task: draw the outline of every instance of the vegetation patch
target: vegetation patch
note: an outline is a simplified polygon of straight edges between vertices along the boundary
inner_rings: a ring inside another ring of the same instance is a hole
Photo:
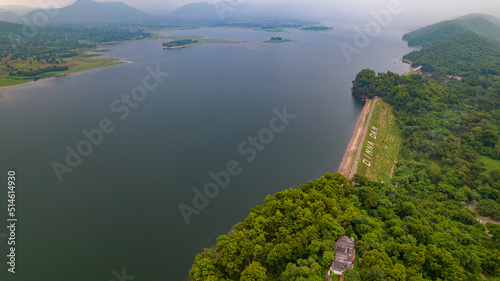
[[[255,28],[253,29],[257,31],[274,32],[287,32],[286,30],[281,28],[275,27],[271,27],[269,28]]]
[[[462,77],[476,74],[487,75],[500,75],[500,43],[469,31],[458,34],[436,44],[431,46],[425,47],[420,51],[414,51],[404,56],[404,59],[411,61],[413,66],[422,66],[423,72],[431,72],[438,75],[445,74]]]
[[[478,214],[484,217],[491,217],[496,220],[500,220],[500,204],[499,204],[493,200],[489,199],[479,201],[476,206],[476,210]]]
[[[290,42],[293,40],[288,39],[284,39],[281,37],[273,37],[269,40],[263,42],[268,43],[281,43]]]
[[[393,107],[382,100],[378,100],[375,104],[363,145],[358,162],[356,172],[360,175],[365,176],[372,180],[376,180],[389,182],[395,169],[398,155],[402,141],[401,137],[401,133],[397,125],[396,119],[393,112]]]
[[[480,160],[484,163],[484,168],[488,170],[489,171],[495,169],[496,169],[500,170],[500,160],[496,160],[486,156],[479,156]]]
[[[22,36],[22,25],[0,22],[0,86],[10,86],[45,78],[112,65],[118,60],[110,58],[92,58],[100,54],[87,54],[87,52],[102,52],[107,50],[96,50],[99,44],[119,41],[138,40],[149,38],[150,34],[145,32],[134,26],[107,25],[103,26],[81,26],[77,25],[67,26],[52,26],[41,29],[31,37]]]
[[[170,42],[164,43],[163,44],[164,47],[174,47],[172,48],[179,47],[188,46],[202,44],[233,44],[244,43],[247,41],[236,41],[217,39],[207,39],[202,36],[192,35],[179,35],[175,36],[168,36],[164,38],[171,40]]]
[[[296,189],[291,189],[268,196],[264,204],[253,209],[244,221],[235,225],[228,234],[219,236],[215,246],[197,255],[190,273],[192,280],[324,280],[329,266],[334,259],[336,242],[343,234],[356,239],[356,261],[361,257],[362,263],[356,262],[353,270],[346,271],[346,280],[374,281],[379,280],[410,280],[421,281],[436,280],[479,281],[481,271],[494,281],[493,275],[500,273],[500,256],[498,231],[491,237],[484,231],[484,227],[476,221],[475,217],[459,203],[436,201],[434,197],[424,198],[389,185],[358,176],[354,185],[340,174],[328,175],[314,181],[310,181]]]
[[[92,56],[83,56],[79,57],[68,58],[55,69],[49,70],[55,67],[45,67],[32,61],[20,61],[15,64],[16,69],[21,69],[19,74],[11,75],[4,70],[2,74],[2,69],[0,66],[0,86],[11,86],[46,78],[84,71],[92,69],[114,65],[119,60],[112,58],[92,58]],[[45,69],[49,71],[39,71]],[[27,74],[36,74],[34,75],[25,75]]]
[[[185,39],[183,40],[173,40],[169,42],[163,43],[162,46],[168,48],[173,48],[184,47],[198,43],[198,40],[189,39]]]
[[[423,46],[422,50],[409,53],[404,58],[412,62],[414,67],[422,66],[422,71],[427,72],[431,72],[437,75],[445,74],[461,77],[475,75],[500,75],[500,20],[492,16],[481,14],[471,14],[450,21],[446,21],[422,28],[404,35],[403,39],[407,41],[410,46]]]
[[[301,28],[302,30],[309,31],[325,31],[334,29],[332,27],[320,26],[305,26]]]

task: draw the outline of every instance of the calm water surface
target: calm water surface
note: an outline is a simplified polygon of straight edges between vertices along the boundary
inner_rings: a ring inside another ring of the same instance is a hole
[[[183,49],[167,50],[160,48],[161,40],[109,46],[112,50],[105,55],[131,62],[62,77],[48,79],[0,90],[0,166],[5,182],[8,169],[17,170],[17,272],[15,276],[0,270],[0,280],[35,281],[66,281],[111,280],[114,270],[147,281],[182,280],[193,262],[195,254],[214,244],[216,238],[244,219],[252,207],[262,203],[267,195],[336,171],[363,104],[354,100],[350,92],[350,83],[362,68],[403,73],[409,68],[398,60],[411,50],[401,39],[402,31],[384,31],[348,63],[339,48],[341,42],[352,44],[353,31],[347,27],[328,32],[306,32],[268,33],[258,31],[224,28],[168,32],[169,35],[190,34],[220,39],[262,41],[278,35],[295,41],[287,44],[268,44],[256,43],[199,45]],[[221,171],[231,159],[240,163],[242,173],[230,179],[229,185],[186,225],[178,209],[180,203],[192,205],[193,191],[212,181],[208,173]],[[97,128],[102,118],[109,118],[116,130],[104,136],[101,143],[59,182],[50,163],[56,161],[64,164],[68,146],[74,149],[84,138],[82,131]],[[248,163],[245,159],[249,156],[238,153],[238,145],[268,126],[275,108],[284,109],[297,117]],[[123,120],[119,119],[123,112],[113,112],[111,104],[140,84],[148,73],[147,66],[155,69],[158,64],[160,71],[171,73]],[[7,242],[0,242],[0,261],[4,269],[6,264]],[[0,220],[6,222],[6,196],[2,195]]]

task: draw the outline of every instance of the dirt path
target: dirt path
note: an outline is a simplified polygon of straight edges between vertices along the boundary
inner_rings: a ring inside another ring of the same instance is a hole
[[[476,217],[479,222],[483,224],[485,224],[489,222],[496,224],[500,224],[500,220],[496,220],[492,218],[488,217],[483,217],[478,214],[476,214]],[[468,203],[468,205],[469,209],[474,212],[476,211],[475,206],[477,202],[474,200],[473,200]]]
[[[352,178],[356,172],[357,165],[363,146],[364,141],[369,125],[373,110],[378,99],[376,98],[375,98],[372,103],[368,117],[367,117],[363,132],[361,137],[353,163],[351,169],[348,179],[352,179]]]
[[[347,177],[348,177],[351,171],[351,168],[355,158],[363,132],[365,125],[365,121],[372,107],[372,100],[367,100],[358,120],[357,124],[346,150],[339,168],[337,172]]]
[[[500,220],[496,220],[489,217],[483,217],[478,214],[476,214],[476,218],[480,223],[485,224],[489,222],[496,224],[500,224]],[[477,201],[473,200],[466,203],[471,211],[476,212],[476,205]],[[493,235],[489,233],[489,230],[487,229],[484,231],[489,235],[487,236],[492,237]],[[485,280],[484,276],[483,277]]]

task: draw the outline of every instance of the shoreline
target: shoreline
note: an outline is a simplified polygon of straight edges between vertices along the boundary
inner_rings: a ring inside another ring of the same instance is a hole
[[[348,179],[352,179],[355,173],[356,173],[358,161],[362,150],[363,150],[363,146],[366,135],[371,119],[372,114],[375,107],[375,105],[378,99],[376,96],[372,101],[371,104],[370,111],[368,117],[366,118],[366,122],[363,131],[357,150]]]
[[[358,151],[362,136],[365,128],[365,124],[368,124],[368,117],[373,105],[371,99],[367,99],[365,104],[358,119],[356,126],[349,142],[347,146],[343,157],[337,172],[343,175],[347,178],[349,177],[353,166],[356,155]]]
[[[0,86],[0,90],[4,90],[23,85],[44,80],[51,78],[55,78],[72,74],[79,73],[112,66],[123,63],[131,63],[121,58],[107,57],[102,57],[105,53],[111,51],[111,49],[98,50],[101,48],[105,48],[111,45],[126,44],[138,42],[151,41],[158,39],[154,36],[138,39],[133,39],[121,41],[113,41],[102,43],[97,43],[96,48],[84,51],[82,56],[82,54],[74,57],[79,59],[85,58],[89,55],[95,54],[96,56],[90,58],[97,60],[109,60],[102,65],[94,66],[88,68],[83,66],[83,69],[71,71],[71,67],[68,71],[66,71],[45,77],[42,77],[36,80],[30,78],[19,83],[15,83],[10,85]]]
[[[25,77],[22,79],[13,79],[13,84],[0,85],[0,90],[2,90],[23,85],[34,82],[51,78],[55,78],[88,71],[107,67],[116,65],[124,62],[117,58],[92,57],[87,61],[85,60],[89,58],[83,56],[75,57],[80,62],[78,63],[67,70],[62,71],[50,74],[44,77],[30,78]]]

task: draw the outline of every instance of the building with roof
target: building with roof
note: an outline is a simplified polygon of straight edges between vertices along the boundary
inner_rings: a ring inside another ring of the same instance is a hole
[[[338,275],[342,275],[346,269],[352,269],[354,261],[355,253],[355,247],[354,238],[350,238],[346,236],[343,236],[338,239],[336,246],[336,251],[335,258],[330,267],[328,274],[330,277],[332,273]]]

